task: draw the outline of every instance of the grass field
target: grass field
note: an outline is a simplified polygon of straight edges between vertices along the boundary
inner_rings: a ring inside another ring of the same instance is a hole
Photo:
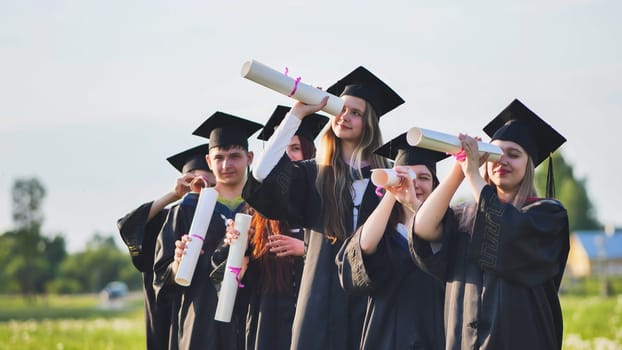
[[[607,298],[603,298],[596,296],[585,297],[569,296],[564,296],[561,298],[564,318],[564,349],[609,350],[618,350],[622,349],[622,294]]]
[[[83,350],[136,349],[145,349],[143,306],[140,294],[134,294],[121,306],[103,308],[97,295],[69,296],[49,296],[47,300],[27,301],[20,297],[0,296],[0,350],[30,349],[34,350],[51,349],[60,350],[79,349]],[[565,328],[563,349],[568,350],[588,349],[593,350],[622,350],[622,293],[617,296],[605,298],[595,296],[562,296]]]
[[[73,296],[49,296],[47,300],[27,301],[20,297],[0,296],[0,349],[5,350],[24,349],[31,350],[54,349],[58,350],[81,349],[87,350],[132,349],[145,349],[145,339],[143,305],[141,295],[131,295],[123,304],[104,305],[96,295]]]

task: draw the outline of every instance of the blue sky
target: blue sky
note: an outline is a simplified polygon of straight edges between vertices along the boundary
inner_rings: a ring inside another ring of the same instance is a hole
[[[276,69],[286,69],[309,84],[325,87],[361,64],[387,81],[407,102],[380,121],[385,141],[414,126],[452,133],[464,132],[482,136],[481,128],[512,100],[517,97],[569,139],[561,151],[580,179],[584,178],[600,222],[622,224],[616,205],[621,193],[618,181],[622,169],[617,155],[618,119],[622,114],[622,26],[619,20],[622,3],[613,0],[523,1],[386,1],[364,4],[360,1],[265,1],[259,2],[165,1],[0,1],[0,232],[12,228],[10,188],[16,178],[37,176],[47,189],[44,231],[49,234],[64,233],[70,250],[82,249],[94,232],[117,235],[115,220],[133,208],[168,191],[178,174],[164,159],[170,155],[205,141],[190,133],[217,109],[264,123],[276,104],[291,104],[288,98],[240,77],[242,63],[253,58]],[[262,145],[256,140],[250,146],[259,153]],[[448,166],[440,166],[441,177]]]

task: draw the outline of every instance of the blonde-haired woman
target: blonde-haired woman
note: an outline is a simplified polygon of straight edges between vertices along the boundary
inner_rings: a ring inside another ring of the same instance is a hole
[[[347,295],[340,287],[335,257],[344,240],[361,224],[374,209],[379,201],[374,188],[369,181],[370,169],[388,166],[384,158],[372,152],[383,143],[378,118],[404,102],[392,89],[363,67],[359,67],[326,90],[335,95],[340,95],[344,102],[343,110],[339,115],[331,117],[330,126],[321,137],[315,160],[292,162],[281,156],[291,137],[304,117],[320,110],[326,103],[326,99],[318,105],[295,104],[266,146],[245,189],[244,196],[250,205],[265,217],[287,221],[291,227],[305,227],[306,258],[292,332],[292,349],[357,349],[360,339],[366,300],[364,296]]]
[[[492,138],[491,143],[498,145],[504,152],[500,159],[486,162],[484,177],[479,170],[481,162],[476,139],[459,134],[466,158],[456,163],[448,176],[420,207],[415,217],[414,234],[409,236],[411,253],[418,263],[446,283],[445,307],[446,349],[560,349],[562,344],[562,312],[557,294],[566,263],[569,247],[568,215],[565,208],[553,198],[553,184],[549,182],[546,197],[535,197],[534,169],[564,142],[565,138],[516,99],[484,129]],[[474,200],[472,205],[447,209],[450,199],[465,178]],[[433,255],[429,241],[442,242],[441,250]],[[552,181],[552,167],[548,175]]]

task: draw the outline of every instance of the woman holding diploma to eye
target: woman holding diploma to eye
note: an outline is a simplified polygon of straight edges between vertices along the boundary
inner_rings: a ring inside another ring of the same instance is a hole
[[[195,130],[194,134],[209,138],[209,149],[206,159],[216,178],[216,184],[214,188],[218,195],[213,212],[201,215],[209,215],[208,226],[201,243],[200,235],[188,237],[197,204],[198,194],[189,195],[177,206],[171,209],[159,236],[157,255],[154,265],[156,296],[177,289],[181,295],[180,307],[176,311],[178,322],[176,333],[171,335],[170,349],[231,349],[238,350],[244,348],[245,310],[247,303],[244,288],[238,291],[230,323],[218,322],[214,318],[218,301],[216,288],[209,276],[212,271],[211,256],[225,235],[227,220],[234,218],[237,213],[244,212],[247,208],[241,194],[253,156],[248,149],[248,137],[261,128],[261,124],[220,112],[216,112]],[[193,275],[188,286],[179,286],[174,280],[188,241],[202,244],[203,255],[199,255]],[[175,331],[175,325],[171,329]]]
[[[307,105],[297,102],[270,139],[244,190],[244,197],[253,208],[268,218],[286,221],[292,227],[301,227],[305,228],[306,257],[292,331],[291,349],[357,349],[360,339],[366,300],[364,296],[347,295],[339,285],[338,271],[334,259],[343,241],[363,222],[376,206],[379,200],[375,193],[375,187],[369,182],[370,168],[387,168],[387,161],[372,151],[382,144],[379,126],[379,118],[403,103],[402,99],[387,85],[363,67],[359,67],[327,90],[331,94],[340,96],[344,101],[344,107],[340,114],[331,117],[330,126],[322,135],[315,160],[293,162],[282,155],[292,136],[304,118],[320,110],[326,104],[326,98],[319,105]]]
[[[436,162],[446,158],[447,154],[407,145],[405,132],[374,152],[395,161],[395,171],[400,180],[396,185],[385,187],[386,192],[378,205],[365,222],[343,245],[336,260],[340,273],[342,287],[349,293],[363,293],[369,296],[360,349],[379,350],[422,349],[444,349],[443,303],[444,287],[442,283],[416,266],[410,256],[407,237],[414,213],[439,183],[436,174]]]
[[[518,100],[514,101],[483,129],[492,139],[491,143],[500,146],[504,153],[498,160],[485,162],[484,177],[480,173],[481,160],[476,140],[466,135],[459,135],[466,159],[459,158],[447,177],[417,211],[413,228],[414,234],[409,235],[411,254],[418,263],[446,283],[445,309],[446,349],[560,349],[562,345],[562,314],[558,297],[558,292],[569,249],[568,217],[565,208],[553,198],[554,185],[548,181],[546,198],[537,198],[534,184],[534,168],[551,155],[566,139]],[[447,209],[451,198],[460,184],[465,178],[474,200],[470,206]],[[442,249],[435,254],[428,241],[442,241]],[[552,167],[549,172],[552,181]]]

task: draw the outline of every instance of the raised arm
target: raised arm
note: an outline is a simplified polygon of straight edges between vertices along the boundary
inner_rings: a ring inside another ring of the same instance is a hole
[[[460,134],[459,137],[461,141],[466,159],[460,162],[462,169],[470,188],[475,202],[479,203],[481,191],[487,184],[480,172],[480,168],[487,157],[480,157],[478,146],[477,142],[479,138],[473,138],[467,135]]]
[[[447,176],[439,185],[436,189],[434,189],[418,210],[415,217],[413,228],[415,235],[427,241],[438,241],[441,237],[442,227],[441,223],[452,198],[465,177],[464,176],[459,162],[456,162]]]
[[[198,192],[197,189],[192,189],[193,185],[198,180],[204,185],[200,187],[208,186],[209,187],[214,185],[210,184],[206,178],[200,175],[196,175],[191,173],[186,173],[177,179],[172,190],[166,193],[157,199],[153,201],[148,217],[148,222],[163,209],[170,204],[181,199],[186,193],[193,191]]]
[[[286,150],[287,147],[301,123],[302,119],[320,110],[327,104],[328,96],[320,104],[314,105],[308,105],[298,102],[294,105],[290,111],[276,129],[274,133],[267,142],[264,151],[258,158],[252,171],[253,176],[258,182],[262,182],[270,173],[274,168]]]
[[[373,254],[376,250],[380,241],[383,236],[393,207],[396,201],[394,196],[388,193],[386,193],[376,208],[367,219],[361,228],[360,245],[362,252],[367,255]]]

